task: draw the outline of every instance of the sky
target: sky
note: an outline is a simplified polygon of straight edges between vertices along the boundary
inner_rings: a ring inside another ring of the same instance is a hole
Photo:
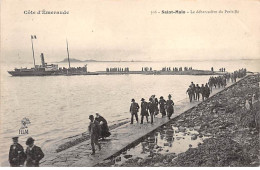
[[[32,54],[31,35],[36,35],[37,39],[33,40],[36,62],[40,62],[40,53],[44,53],[46,61],[60,61],[67,57],[66,44],[66,39],[68,40],[70,57],[82,60],[92,59],[97,60],[113,61],[124,60],[162,61],[183,60],[216,60],[239,59],[259,59],[260,49],[260,24],[259,20],[260,12],[260,1],[254,0],[156,0],[150,1],[140,0],[1,0],[1,61],[8,62],[32,62]],[[182,10],[186,11],[209,10],[238,10],[239,14],[155,14],[151,15],[151,11],[155,11],[159,12],[163,10]],[[56,14],[24,14],[24,11],[32,10],[36,12],[43,9],[50,11],[69,11],[69,14],[60,15]]]

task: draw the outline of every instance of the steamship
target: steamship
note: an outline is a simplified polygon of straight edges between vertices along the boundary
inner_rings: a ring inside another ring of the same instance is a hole
[[[76,67],[70,67],[70,63],[68,46],[68,42],[66,40],[67,44],[67,48],[68,58],[69,68],[64,68],[66,67],[60,68],[59,69],[57,64],[49,64],[45,63],[44,55],[42,52],[40,56],[41,58],[41,65],[35,65],[34,51],[33,44],[33,39],[37,39],[36,38],[35,34],[34,36],[31,36],[32,48],[33,58],[34,64],[34,68],[19,68],[21,69],[16,68],[12,71],[9,71],[7,72],[13,76],[38,76],[65,75],[97,75],[97,73],[95,73],[87,72],[87,65],[83,66],[85,67],[80,67],[74,68]]]
[[[9,71],[7,72],[13,76],[45,76],[57,74],[59,72],[58,65],[56,64],[49,64],[45,63],[44,56],[42,52],[41,54],[41,60],[42,64],[40,65],[35,65],[35,67],[33,68],[16,68],[12,71]]]

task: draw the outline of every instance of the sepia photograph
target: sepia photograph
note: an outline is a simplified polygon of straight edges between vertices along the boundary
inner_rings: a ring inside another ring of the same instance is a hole
[[[0,0],[1,10],[0,28],[1,32],[0,51],[0,167],[210,167],[260,167],[259,129],[260,117],[260,21],[260,0],[78,0]]]

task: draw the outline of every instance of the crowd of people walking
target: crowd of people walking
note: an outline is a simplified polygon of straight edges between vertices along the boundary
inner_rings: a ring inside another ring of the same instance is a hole
[[[151,123],[152,125],[154,121],[154,117],[159,114],[159,111],[161,113],[162,117],[168,116],[169,120],[174,112],[174,103],[172,99],[171,100],[172,97],[169,93],[168,97],[168,98],[167,102],[162,95],[160,98],[160,100],[153,95],[149,98],[149,102],[146,102],[144,98],[141,99],[141,113],[140,111],[141,118],[141,122],[139,123],[143,124],[143,120],[145,116],[146,118],[147,123],[149,123],[149,117],[150,115]],[[138,123],[138,116],[139,108],[140,108],[139,104],[135,102],[135,98],[130,101],[132,102],[130,106],[131,120],[131,124],[133,124],[134,118],[135,116],[135,118]]]
[[[245,76],[246,74],[246,69],[242,69],[244,68],[237,70],[232,73],[228,73],[218,76],[211,76],[206,84],[201,84],[201,86],[198,84],[195,85],[192,81],[186,92],[188,94],[190,102],[195,101],[195,100],[199,101],[201,94],[202,101],[203,101],[208,98],[210,94],[212,91],[213,87],[216,88],[225,88],[228,82],[232,82],[232,83],[236,82],[237,78],[241,78]],[[225,70],[225,68],[221,69],[224,70]]]
[[[195,101],[195,100],[199,101],[200,97],[200,94],[203,102],[206,98],[208,98],[210,94],[210,89],[207,82],[204,87],[204,83],[203,85],[202,83],[200,87],[199,84],[197,84],[195,85],[192,81],[191,84],[190,83],[189,87],[186,92],[188,94],[190,102]]]

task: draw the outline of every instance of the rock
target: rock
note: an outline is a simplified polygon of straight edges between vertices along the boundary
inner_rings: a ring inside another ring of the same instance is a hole
[[[179,130],[177,129],[176,128],[175,133],[179,133]]]
[[[159,163],[156,163],[152,166],[157,167],[161,166],[160,165]]]
[[[164,143],[164,146],[169,146],[169,143]]]
[[[206,133],[204,136],[208,137],[213,136],[209,133]]]
[[[166,158],[167,162],[171,162],[172,159],[176,157],[175,153],[171,154],[170,154],[166,156]]]
[[[180,119],[176,122],[180,123],[185,121],[181,119]]]
[[[197,139],[197,135],[193,134],[191,137],[191,140],[196,140]]]
[[[199,131],[201,127],[202,126],[196,126],[195,125],[194,130]]]
[[[115,160],[116,162],[120,162],[121,161],[121,157],[117,157]]]
[[[107,164],[111,163],[111,160],[107,159],[109,160],[105,160],[101,163],[105,164]]]
[[[177,140],[179,140],[183,137],[176,137]]]
[[[186,130],[186,128],[181,126],[178,128],[180,132],[185,132]]]
[[[140,164],[144,161],[142,159],[138,159],[137,163]]]
[[[158,149],[159,147],[160,146],[156,145],[155,144],[154,149]]]
[[[132,157],[132,155],[124,155],[124,158],[128,159]]]

